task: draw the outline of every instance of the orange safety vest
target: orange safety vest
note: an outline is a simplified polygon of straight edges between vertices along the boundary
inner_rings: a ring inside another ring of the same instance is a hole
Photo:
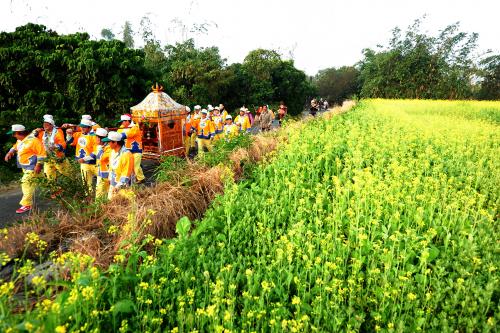
[[[110,161],[109,165],[110,169],[109,178],[111,186],[130,186],[132,182],[132,178],[134,169],[134,158],[132,153],[127,149],[123,145],[119,152],[111,151],[110,157]]]
[[[221,115],[214,115],[212,118],[214,125],[215,130],[215,134],[221,134],[223,131],[224,125],[224,121]]]
[[[138,125],[132,124],[126,128],[122,127],[123,125],[118,129],[118,133],[121,133],[125,142],[125,146],[130,152],[135,153],[142,153],[142,138],[143,134]]]
[[[192,125],[196,130],[198,138],[203,139],[209,139],[213,136],[215,135],[215,130],[214,123],[210,120],[207,118],[203,118],[205,119],[195,119],[192,121]]]
[[[69,142],[71,146],[76,146],[76,159],[84,158],[84,164],[96,164],[96,157],[95,152],[97,144],[97,139],[95,134],[88,133],[90,134],[84,134],[81,132],[77,132],[73,134],[73,138]]]
[[[53,152],[57,158],[62,158],[65,156],[65,152],[67,144],[62,129],[54,127],[52,133],[48,133],[44,131],[39,132],[38,137],[42,142],[47,153],[51,151],[50,147],[54,147]]]
[[[106,178],[106,180],[109,176],[109,165],[111,152],[111,148],[107,145],[99,145],[97,146],[96,147],[96,164],[98,171],[98,176],[102,178]]]
[[[17,166],[25,170],[34,170],[37,163],[42,162],[46,157],[45,150],[42,141],[38,138],[30,134],[22,140],[18,140],[13,146],[10,150],[17,152]]]

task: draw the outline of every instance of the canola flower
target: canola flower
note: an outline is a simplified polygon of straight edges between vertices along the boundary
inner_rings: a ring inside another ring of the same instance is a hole
[[[309,331],[358,331],[402,332],[429,331],[495,331],[499,319],[498,308],[500,248],[497,223],[500,181],[500,134],[500,102],[405,101],[369,100],[361,102],[355,110],[340,116],[287,125],[282,131],[288,142],[253,173],[249,182],[228,184],[228,191],[216,200],[187,239],[164,240],[154,246],[154,255],[137,248],[117,254],[106,277],[99,278],[99,273],[90,269],[75,277],[75,284],[50,304],[46,302],[23,316],[10,314],[1,325],[14,325],[29,317],[39,323],[69,327],[85,327],[87,331],[257,332],[262,331],[304,332]],[[57,317],[53,304],[60,304]],[[11,293],[13,287],[5,286],[6,293]],[[86,298],[94,302],[80,302]]]

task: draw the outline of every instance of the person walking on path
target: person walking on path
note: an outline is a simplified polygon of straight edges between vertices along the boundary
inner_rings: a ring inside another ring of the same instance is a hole
[[[69,139],[66,144],[76,147],[75,158],[80,165],[81,173],[83,181],[85,182],[89,193],[91,193],[93,188],[93,177],[97,175],[95,149],[96,151],[97,141],[95,134],[91,133],[92,127],[92,122],[86,119],[82,119],[79,125],[81,132],[69,132]],[[70,124],[64,124],[63,128],[68,126]]]
[[[55,122],[52,115],[47,114],[43,116],[43,128],[36,129],[33,134],[39,138],[42,142],[46,153],[46,159],[44,163],[44,173],[48,180],[55,180],[57,177],[57,172],[66,176],[69,176],[70,168],[69,161],[65,158],[66,142],[63,130],[55,126]]]
[[[125,143],[122,134],[111,130],[106,138],[103,139],[103,142],[109,142],[109,146],[111,150],[109,166],[109,181],[110,185],[108,193],[108,199],[111,199],[118,194],[120,190],[131,186],[134,175],[134,160],[133,153],[125,147]]]
[[[316,99],[312,99],[310,105],[310,116],[311,114],[314,118],[315,117],[318,111],[319,106],[317,101]]]
[[[185,156],[187,157],[189,156],[189,152],[191,148],[191,122],[193,119],[192,112],[191,114],[191,109],[187,106],[185,107],[187,114],[185,121],[184,119],[183,134],[183,140],[185,151]]]
[[[211,146],[211,141],[215,134],[215,130],[213,122],[208,118],[208,112],[205,108],[201,112],[201,119],[196,120],[192,125],[192,131],[195,131],[197,135],[198,154],[203,157],[205,149],[210,152]]]
[[[222,136],[224,124],[224,119],[220,113],[220,111],[219,107],[215,107],[214,109],[214,113],[212,117],[212,122],[213,120],[215,132],[214,141],[219,139]]]
[[[248,118],[250,123],[250,127],[254,126],[254,118],[252,114],[249,109],[245,107],[245,113]]]
[[[278,112],[279,125],[281,126],[283,120],[287,114],[287,107],[283,101],[281,101],[280,104]]]
[[[263,105],[262,111],[260,115],[260,125],[261,131],[269,131],[271,128],[272,123],[274,118],[272,113],[268,108],[266,104],[264,107]]]
[[[132,122],[132,118],[130,114],[125,114],[120,117],[120,121],[121,125],[117,132],[120,133],[125,141],[125,148],[129,150],[133,154],[134,160],[134,171],[138,184],[142,183],[145,179],[141,166],[142,156],[142,138],[143,134],[138,125]]]
[[[17,140],[17,141],[5,156],[4,160],[7,162],[15,155],[17,156],[17,166],[22,169],[23,173],[21,180],[21,187],[23,195],[20,203],[21,207],[15,211],[18,215],[30,211],[33,205],[33,197],[36,186],[34,182],[35,178],[38,177],[42,170],[44,161],[46,156],[42,141],[34,135],[29,133],[23,125],[19,124],[14,124],[8,133],[13,135]]]
[[[232,116],[231,115],[227,115],[225,119],[225,123],[223,131],[223,135],[226,140],[228,141],[233,138],[239,135],[239,129],[238,125],[234,124],[232,120]]]
[[[96,198],[106,198],[108,194],[109,190],[109,165],[110,161],[111,149],[108,142],[104,141],[108,134],[107,130],[103,128],[97,128],[95,132],[96,133],[97,143],[95,154],[96,156],[97,180],[96,187]]]
[[[246,115],[245,113],[247,108],[243,107],[241,109],[240,107],[240,112],[238,116],[234,119],[235,124],[239,126],[239,131],[242,133],[246,133],[250,131],[251,125],[249,119]]]

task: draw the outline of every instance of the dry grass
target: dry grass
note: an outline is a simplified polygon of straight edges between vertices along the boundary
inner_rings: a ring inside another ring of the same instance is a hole
[[[185,168],[175,173],[172,181],[137,190],[134,198],[119,196],[101,206],[98,212],[86,212],[80,215],[58,210],[50,217],[46,214],[34,215],[31,220],[8,228],[8,239],[0,240],[0,251],[4,251],[11,257],[21,257],[24,251],[27,257],[38,258],[36,245],[25,246],[26,235],[32,231],[47,243],[45,253],[51,251],[64,252],[69,250],[92,256],[100,266],[107,266],[124,242],[130,240],[134,231],[139,241],[149,234],[161,239],[174,237],[176,224],[181,217],[186,216],[192,220],[201,218],[215,197],[224,191],[223,180],[225,173],[224,167],[215,167],[208,169],[196,163],[188,162]],[[298,129],[302,125],[298,122],[282,130],[254,136],[248,149],[240,148],[231,153],[230,158],[234,180],[238,180],[242,176],[245,163],[256,163],[262,161],[266,155],[277,149],[278,145],[287,141],[287,133]],[[322,116],[329,118],[337,114],[345,112],[354,106],[356,102],[348,101],[341,107],[336,107]],[[109,233],[108,230],[111,225],[118,227],[119,233]],[[128,217],[130,212],[134,214],[132,218]]]
[[[55,212],[55,216],[50,217],[46,214],[35,215],[31,221],[9,228],[7,240],[0,241],[0,250],[4,251],[12,257],[20,257],[26,248],[26,256],[33,258],[37,257],[35,246],[25,247],[27,233],[34,232],[47,243],[45,253],[52,251],[60,252],[73,251],[92,256],[98,266],[107,266],[124,242],[130,240],[134,231],[136,239],[140,240],[149,234],[161,239],[174,237],[176,224],[181,217],[186,216],[192,220],[201,218],[215,197],[224,191],[223,180],[225,171],[223,167],[215,167],[208,169],[198,164],[190,162],[177,175],[172,182],[160,183],[148,188],[137,190],[134,197],[119,196],[101,206],[98,212],[79,215],[60,210]],[[241,177],[245,163],[261,161],[266,154],[276,149],[278,142],[276,135],[260,135],[254,137],[248,149],[238,149],[231,154],[230,158],[235,179]],[[120,230],[116,233],[109,233],[108,229],[113,224]],[[132,211],[133,217],[128,216]]]
[[[44,251],[64,252],[69,250],[92,256],[98,265],[107,266],[124,242],[130,240],[134,231],[139,241],[149,234],[161,239],[174,237],[176,224],[181,217],[186,216],[192,220],[201,218],[215,197],[224,191],[223,180],[226,172],[223,167],[214,167],[209,169],[189,160],[186,167],[172,174],[172,181],[137,190],[134,198],[119,196],[101,206],[99,210],[94,212],[87,211],[80,215],[61,210],[56,211],[52,216],[45,214],[34,215],[32,219],[8,229],[8,239],[0,240],[0,251],[4,251],[11,257],[21,257],[24,252],[27,257],[38,258],[36,245],[26,246],[26,235],[31,232],[36,233],[47,245]],[[251,145],[248,149],[240,148],[231,153],[230,157],[233,179],[238,180],[243,174],[245,164],[260,162],[281,144],[287,141],[288,133],[299,129],[301,122],[296,122],[281,130],[253,136]],[[341,107],[335,107],[321,116],[328,119],[336,115],[347,111],[355,105],[355,101],[346,101]],[[119,233],[109,233],[108,230],[111,225],[118,227]],[[308,121],[312,119],[307,118],[302,121]],[[128,216],[132,211],[133,217]]]
[[[327,112],[326,112],[322,115],[325,119],[329,119],[336,115],[346,112],[353,108],[356,104],[356,102],[351,100],[348,100],[343,102],[342,106],[338,107],[338,106],[331,109]]]

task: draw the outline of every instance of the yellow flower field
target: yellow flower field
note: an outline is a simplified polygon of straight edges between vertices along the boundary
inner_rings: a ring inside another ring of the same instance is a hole
[[[20,300],[12,296],[13,285],[7,280],[0,284],[0,330],[20,331],[30,325],[43,331],[198,332],[302,332],[306,331],[385,332],[431,331],[435,332],[494,331],[498,328],[500,287],[499,197],[500,179],[500,102],[385,100],[364,100],[353,111],[337,116],[291,125],[283,130],[289,141],[264,164],[257,167],[249,179],[238,184],[227,182],[224,195],[220,196],[188,237],[184,219],[178,229],[182,237],[157,243],[153,255],[139,246],[128,246],[107,272],[98,272],[92,267],[75,274],[71,284],[58,285],[57,281],[45,281],[35,289],[41,304],[18,315],[9,309]],[[84,258],[72,260],[79,266],[88,267]],[[54,302],[44,308],[42,298],[52,298]]]

